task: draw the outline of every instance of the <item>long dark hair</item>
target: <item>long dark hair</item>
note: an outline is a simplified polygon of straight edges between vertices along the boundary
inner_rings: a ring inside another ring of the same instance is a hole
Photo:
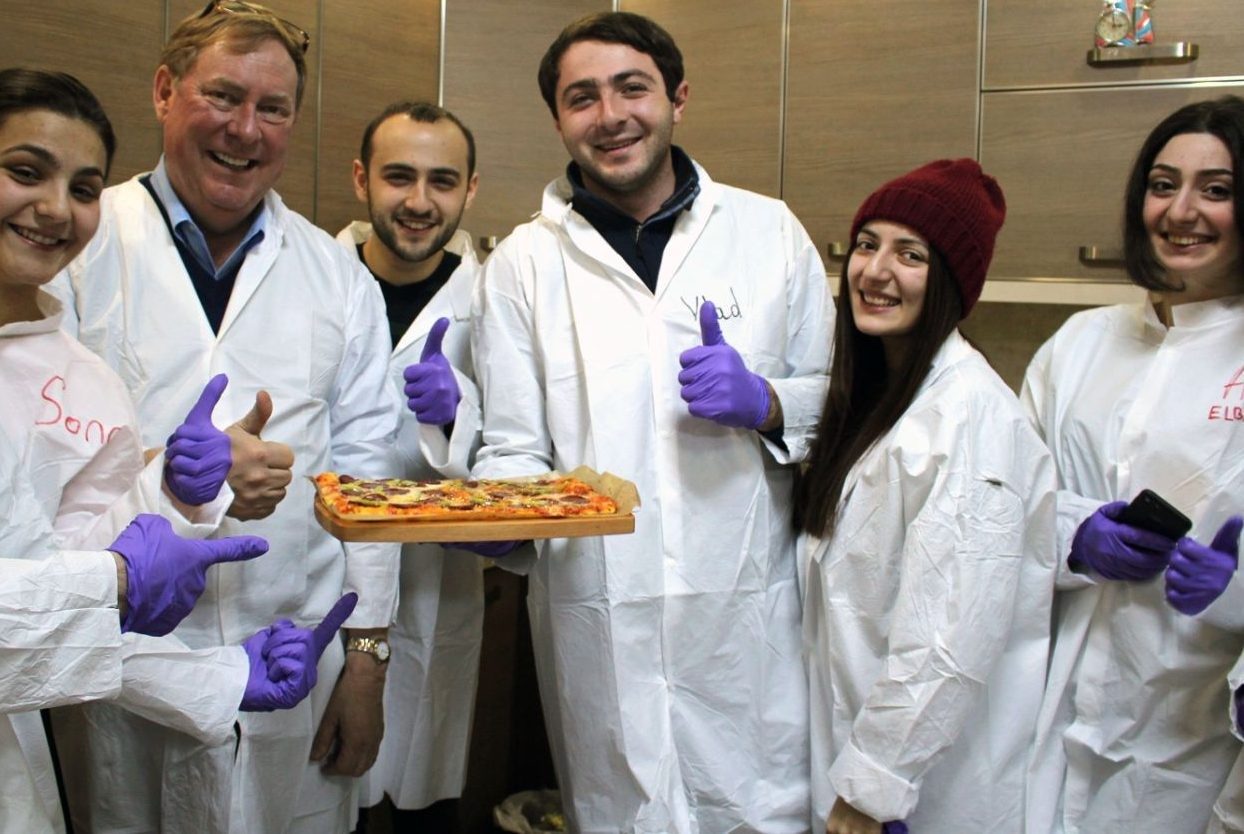
[[[0,125],[13,113],[37,110],[44,110],[85,122],[97,132],[106,152],[105,177],[110,166],[116,149],[116,138],[111,124],[101,104],[92,92],[76,78],[66,73],[18,68],[0,69]]]
[[[875,441],[891,429],[908,409],[929,372],[934,356],[962,318],[962,303],[957,285],[940,253],[930,246],[926,294],[921,314],[910,336],[910,345],[900,369],[890,376],[880,338],[862,333],[854,323],[847,271],[857,243],[853,241],[843,266],[837,303],[836,327],[828,393],[806,467],[795,482],[793,523],[797,530],[829,539],[836,525],[841,494],[848,472]]]
[[[1168,116],[1152,130],[1142,146],[1130,172],[1125,194],[1124,249],[1126,271],[1133,283],[1146,289],[1164,292],[1184,290],[1185,286],[1173,284],[1155,253],[1143,220],[1143,207],[1148,188],[1149,174],[1157,155],[1177,135],[1203,133],[1217,137],[1228,149],[1232,163],[1234,221],[1238,234],[1244,239],[1244,99],[1230,94],[1219,98],[1186,105]]]

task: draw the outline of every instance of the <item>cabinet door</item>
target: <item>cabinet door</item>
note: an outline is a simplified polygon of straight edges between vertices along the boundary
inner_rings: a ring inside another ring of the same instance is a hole
[[[367,210],[355,197],[352,181],[352,161],[359,156],[363,128],[389,104],[408,99],[437,103],[440,59],[439,44],[441,4],[436,0],[355,0],[351,3],[324,3],[322,7],[321,82],[319,100],[321,110],[316,175],[316,222],[334,235],[352,219],[367,219]]]
[[[682,53],[690,93],[687,107],[673,140],[704,166],[714,180],[777,197],[780,185],[781,108],[784,15],[781,3],[746,0],[621,0],[619,9],[650,17],[669,31]]]
[[[108,0],[45,0],[36,4],[9,4],[0,29],[0,66],[18,66],[71,73],[88,86],[101,101],[117,133],[118,145],[110,178],[112,184],[153,168],[161,150],[161,131],[152,109],[152,81],[164,38],[164,3],[153,0],[118,3]]]
[[[1244,94],[1244,84],[1200,87],[1157,87],[1145,89],[1099,89],[995,93],[983,94],[981,166],[998,179],[1006,195],[1008,210],[990,272],[991,278],[1070,277],[1097,280],[1125,279],[1119,265],[1088,265],[1079,261],[1080,246],[1108,247],[1120,252],[1124,182],[1145,135],[1164,117],[1184,104],[1228,93]]]
[[[480,185],[476,200],[463,219],[463,226],[478,238],[504,236],[539,210],[544,187],[564,171],[569,159],[555,129],[554,119],[540,95],[536,79],[539,62],[550,44],[567,24],[586,14],[607,11],[611,5],[605,0],[543,0],[527,3],[486,0],[454,0],[446,5],[444,63],[442,69],[443,103],[471,129],[475,137]]]
[[[1198,45],[1199,57],[1194,61],[1177,64],[1125,64],[1089,65],[1085,57],[1094,45],[1094,28],[1103,3],[1083,0],[1045,0],[1039,4],[1028,0],[986,0],[984,88],[1042,87],[1069,84],[1112,84],[1161,80],[1200,79],[1244,75],[1244,19],[1239,2],[1228,0],[1179,0],[1175,2],[1153,2],[1151,13],[1155,43],[1191,42]]]
[[[936,157],[975,157],[978,98],[979,4],[955,0],[930,0],[917,4],[887,0],[859,3],[790,0],[785,156],[782,195],[823,252],[830,241],[845,241],[853,214],[865,197],[885,181]]]

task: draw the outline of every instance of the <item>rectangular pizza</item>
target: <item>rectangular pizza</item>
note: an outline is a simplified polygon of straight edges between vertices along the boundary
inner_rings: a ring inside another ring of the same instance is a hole
[[[578,478],[561,474],[531,479],[488,479],[420,481],[395,478],[366,479],[332,472],[322,472],[314,478],[321,503],[339,518],[352,521],[471,521],[566,518],[613,515],[619,511],[614,500]]]

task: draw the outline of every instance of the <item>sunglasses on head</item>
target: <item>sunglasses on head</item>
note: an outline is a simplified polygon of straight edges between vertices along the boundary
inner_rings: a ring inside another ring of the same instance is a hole
[[[212,0],[205,7],[199,17],[204,18],[216,13],[242,15],[256,15],[270,18],[281,26],[300,45],[302,53],[306,54],[310,43],[310,36],[306,31],[287,20],[278,16],[264,6],[239,0]]]

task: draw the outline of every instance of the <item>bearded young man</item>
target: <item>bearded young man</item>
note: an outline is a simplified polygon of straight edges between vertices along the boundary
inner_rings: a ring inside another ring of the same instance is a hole
[[[465,475],[479,435],[479,401],[470,354],[468,321],[471,294],[480,267],[467,234],[457,229],[477,190],[474,141],[470,131],[448,111],[428,103],[402,102],[389,106],[367,126],[353,171],[356,195],[367,207],[370,223],[354,221],[337,236],[372,273],[384,294],[393,351],[389,364],[390,378],[409,405],[398,438],[403,478],[422,479]],[[483,629],[483,580],[480,559],[462,550],[447,551],[437,544],[407,544],[403,551],[399,610],[389,637],[392,650],[385,697],[386,734],[375,767],[365,776],[361,802],[365,808],[378,804],[387,794],[393,804],[395,830],[451,834],[457,830],[457,801],[464,784]]]

